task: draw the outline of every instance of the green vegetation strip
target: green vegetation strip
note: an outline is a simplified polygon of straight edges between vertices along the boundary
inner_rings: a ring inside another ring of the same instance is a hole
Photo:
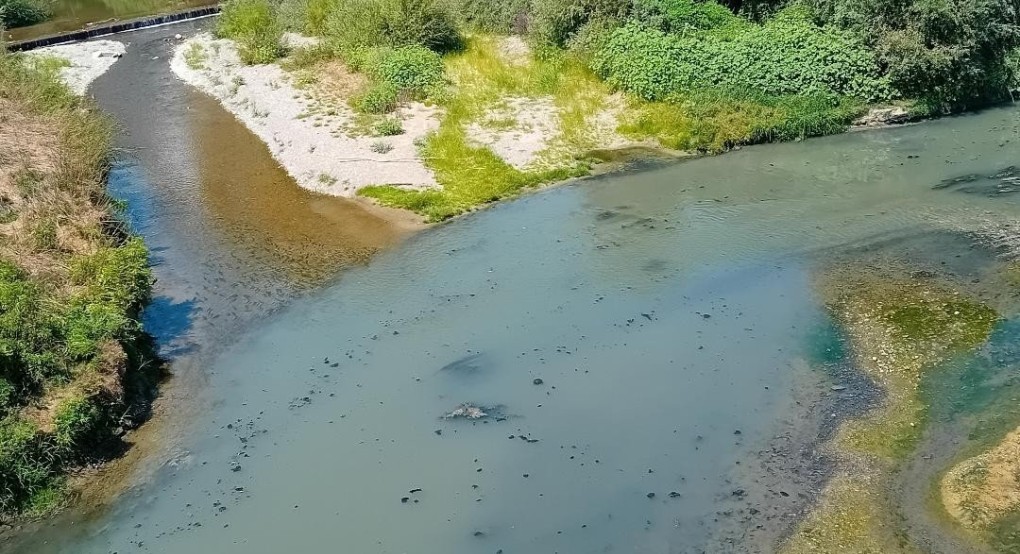
[[[46,510],[61,499],[61,484],[68,471],[102,460],[120,443],[113,429],[128,422],[121,417],[143,418],[154,383],[143,369],[151,360],[137,317],[149,294],[152,280],[145,245],[122,230],[104,186],[109,159],[109,126],[90,104],[74,96],[56,79],[56,62],[31,63],[25,58],[0,52],[0,140],[0,159],[15,161],[0,169],[3,219],[0,225],[0,518]]]

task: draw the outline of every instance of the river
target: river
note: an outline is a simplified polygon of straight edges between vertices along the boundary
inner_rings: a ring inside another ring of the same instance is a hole
[[[962,187],[935,185],[963,175],[991,175],[1015,164],[1020,112],[1008,107],[901,128],[748,148],[716,157],[638,167],[545,190],[413,235],[385,223],[385,215],[358,204],[302,193],[270,159],[264,146],[210,100],[174,80],[166,65],[175,28],[131,33],[128,53],[91,90],[123,128],[111,190],[127,201],[129,217],[153,250],[159,284],[145,322],[173,363],[156,428],[171,437],[131,488],[103,509],[66,515],[9,548],[30,553],[189,552],[376,552],[380,553],[753,552],[789,532],[833,469],[822,454],[805,461],[776,445],[809,429],[809,447],[876,397],[861,378],[855,402],[840,404],[813,353],[832,322],[816,288],[819,275],[836,264],[866,264],[889,258],[913,268],[969,276],[997,271],[1004,262],[971,233],[991,221],[1020,220],[1018,198],[992,177]],[[478,420],[443,417],[466,402],[489,414]],[[1004,307],[1009,291],[981,291]],[[936,536],[929,549],[949,552]],[[936,533],[918,521],[917,534]]]

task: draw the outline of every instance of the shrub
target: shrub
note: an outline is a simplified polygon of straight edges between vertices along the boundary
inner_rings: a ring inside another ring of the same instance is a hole
[[[278,22],[274,6],[267,0],[229,0],[223,7],[216,29],[217,36],[237,41],[239,54],[244,64],[260,64],[269,63],[277,59],[284,52],[281,45],[282,29]]]
[[[521,34],[527,31],[529,14],[531,10],[531,0],[461,0],[457,6],[457,12],[465,25],[474,29],[502,34],[516,33]]]
[[[32,25],[43,21],[49,17],[49,11],[45,5],[41,2],[33,0],[0,0],[0,27],[16,27]]]
[[[393,84],[400,93],[422,97],[435,87],[442,83],[444,71],[442,59],[435,53],[424,48],[416,46],[406,46],[398,48],[376,50],[366,57],[360,70],[377,80]]]
[[[905,96],[919,98],[925,103],[945,109],[959,108],[1007,97],[1010,72],[1007,55],[1020,44],[1020,23],[1015,2],[998,0],[810,0],[819,20],[853,31],[863,37],[875,49],[879,62],[886,67],[892,86]]]
[[[713,0],[702,1],[686,0],[634,0],[633,19],[641,23],[666,33],[683,34],[693,31],[705,30],[740,24],[744,21],[724,7]]]
[[[598,21],[621,21],[630,14],[632,0],[534,0],[531,20],[529,25],[530,33],[536,42],[562,47],[568,44],[573,37],[584,27]]]
[[[148,251],[141,239],[134,236],[119,247],[102,248],[93,254],[76,258],[70,264],[71,279],[74,284],[87,287],[89,296],[105,303],[109,304],[130,315],[149,299],[153,278],[148,263]]]
[[[78,394],[65,400],[57,407],[54,420],[55,428],[53,438],[54,442],[59,448],[70,451],[95,443],[102,440],[101,434],[108,426],[105,420],[109,417],[98,403],[97,399]]]
[[[9,513],[17,509],[31,498],[33,494],[47,488],[53,473],[52,458],[46,455],[44,439],[33,424],[13,417],[0,420],[0,512]]]
[[[396,118],[386,118],[376,124],[374,128],[375,134],[379,136],[395,136],[403,134],[404,132],[401,121]]]
[[[351,103],[353,108],[357,111],[370,114],[381,114],[393,111],[397,106],[399,99],[399,91],[397,87],[391,83],[385,82],[381,82],[370,87],[366,92],[353,98]]]
[[[339,50],[350,50],[358,48],[388,44],[386,33],[387,21],[383,0],[310,0],[309,9],[309,31],[315,34],[324,36],[333,47]]]
[[[402,99],[424,99],[441,87],[444,77],[444,69],[442,60],[438,54],[419,46],[407,46],[395,48],[386,47],[355,50],[344,57],[351,69],[365,73],[375,83],[362,94],[355,97],[352,102],[355,109],[364,113],[380,114],[392,111]]]
[[[390,143],[383,141],[374,141],[370,146],[370,150],[375,153],[380,154],[384,154],[388,153],[393,150],[394,147]]]
[[[438,52],[445,52],[459,48],[462,40],[455,26],[453,17],[434,0],[310,0],[308,11],[308,27],[311,32],[324,36],[336,49],[343,50],[375,46],[420,46]]]
[[[680,37],[632,24],[616,30],[604,47],[595,56],[592,67],[613,85],[650,100],[662,99],[673,93],[708,88],[753,91],[771,95],[800,94],[828,94],[852,96],[870,101],[886,98],[891,94],[888,84],[880,75],[876,61],[866,46],[845,31],[818,27],[800,17],[778,17],[764,25],[753,25],[731,37],[722,38],[708,31]]]

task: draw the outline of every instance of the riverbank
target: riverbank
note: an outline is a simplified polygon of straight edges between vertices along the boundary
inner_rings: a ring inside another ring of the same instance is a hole
[[[98,463],[124,449],[123,435],[147,417],[160,367],[137,320],[148,298],[152,279],[145,245],[120,224],[118,209],[105,190],[109,161],[110,127],[108,121],[60,80],[61,72],[79,92],[101,69],[51,56],[29,57],[0,53],[0,157],[11,162],[0,169],[2,200],[0,293],[4,309],[0,325],[5,371],[0,383],[0,443],[0,510],[4,519],[26,513],[43,513],[61,504],[68,474]],[[96,48],[115,53],[114,44],[98,44]],[[109,56],[92,56],[88,58],[102,66]]]
[[[414,211],[433,223],[535,187],[593,174],[600,163],[629,159],[634,153],[683,157],[721,152],[755,140],[742,138],[751,120],[725,131],[723,121],[735,115],[727,112],[690,114],[681,106],[647,101],[612,89],[575,57],[538,57],[519,36],[470,35],[462,51],[443,56],[444,89],[425,102],[400,101],[392,112],[366,113],[357,106],[375,80],[312,39],[290,34],[286,56],[269,64],[245,65],[240,58],[236,42],[204,33],[186,39],[176,48],[171,67],[181,79],[215,98],[265,142],[275,157],[303,188],[344,197],[365,196],[383,205]],[[855,129],[905,122],[911,117],[905,106],[884,106],[853,111]]]

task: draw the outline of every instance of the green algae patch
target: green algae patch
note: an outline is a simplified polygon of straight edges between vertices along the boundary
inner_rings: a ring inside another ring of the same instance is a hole
[[[883,407],[870,415],[845,426],[838,440],[841,447],[852,451],[900,461],[910,453],[920,437],[928,417],[928,406],[918,392],[926,374],[951,357],[980,345],[986,341],[999,318],[994,310],[939,285],[897,280],[870,280],[851,285],[828,305],[848,332],[855,361],[862,370],[885,390],[887,396]]]
[[[881,491],[887,488],[888,478],[885,472],[876,468],[858,466],[831,479],[817,507],[801,525],[782,550],[785,554],[832,553],[838,552],[864,554],[919,553],[918,549],[908,544],[899,533],[899,521],[893,513]]]
[[[911,553],[918,551],[899,530],[897,510],[886,494],[896,467],[914,451],[931,416],[930,397],[922,393],[924,383],[939,371],[945,362],[986,342],[1000,318],[993,309],[969,298],[945,284],[901,277],[907,273],[861,275],[857,272],[838,271],[821,278],[819,289],[826,305],[846,335],[849,352],[857,367],[886,392],[883,405],[865,416],[845,423],[828,446],[837,456],[842,473],[829,483],[815,509],[801,524],[781,550],[789,554],[812,552]]]

